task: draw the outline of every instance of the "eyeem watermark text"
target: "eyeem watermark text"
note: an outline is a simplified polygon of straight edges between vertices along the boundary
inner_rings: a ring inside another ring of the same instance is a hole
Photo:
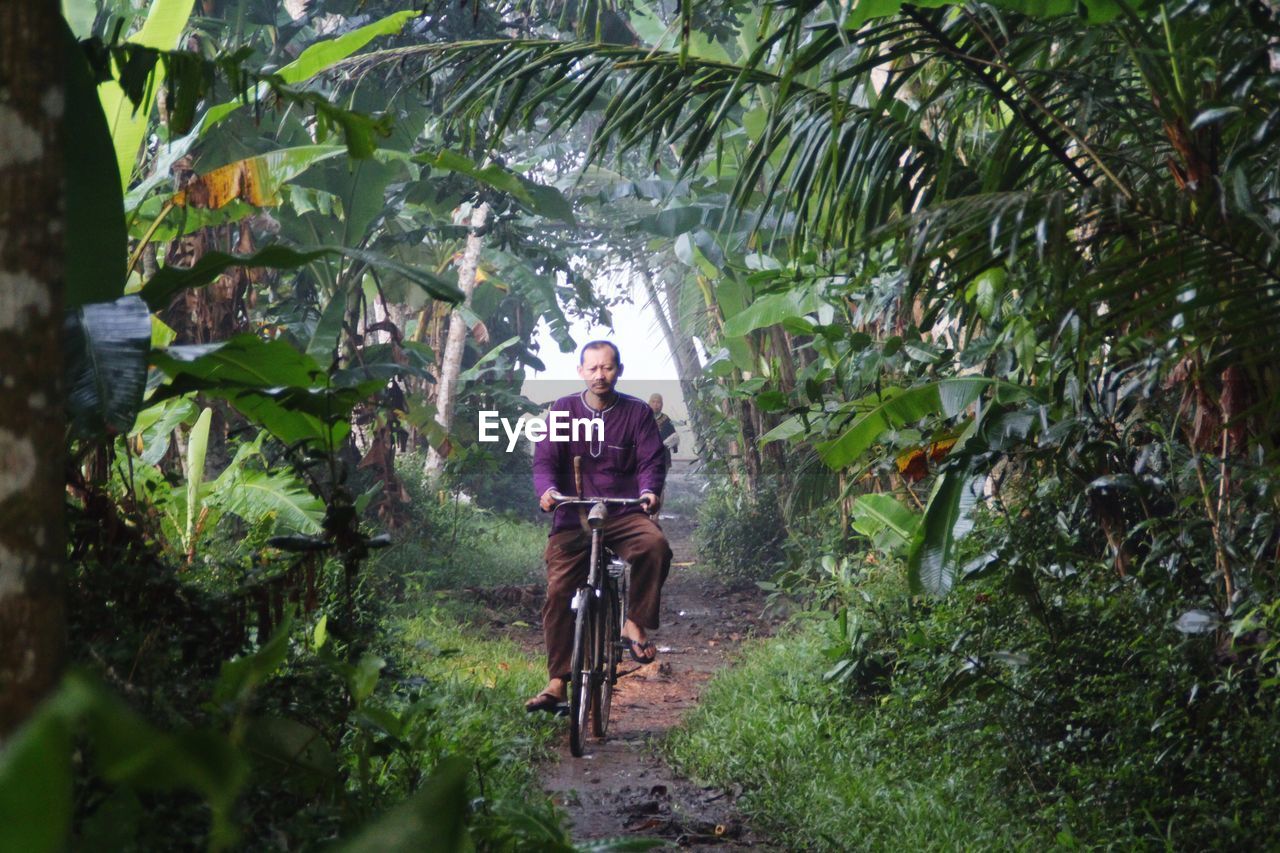
[[[507,452],[512,452],[522,432],[531,443],[549,440],[554,442],[587,441],[604,442],[604,423],[602,419],[572,417],[568,411],[553,411],[546,420],[531,418],[512,422],[495,411],[480,411],[478,423],[478,441],[487,443],[498,442],[501,438],[497,431],[500,425],[507,438]]]

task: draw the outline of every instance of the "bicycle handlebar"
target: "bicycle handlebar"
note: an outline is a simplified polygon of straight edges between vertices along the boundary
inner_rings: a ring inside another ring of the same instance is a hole
[[[558,492],[552,491],[551,497],[556,506],[593,505],[600,503],[618,506],[636,506],[644,503],[641,498],[580,497],[566,496]]]

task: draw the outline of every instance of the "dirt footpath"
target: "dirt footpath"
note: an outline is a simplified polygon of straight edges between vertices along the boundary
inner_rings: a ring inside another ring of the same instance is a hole
[[[659,650],[658,661],[641,667],[627,659],[614,699],[608,738],[589,741],[584,758],[571,757],[565,736],[557,762],[544,768],[544,787],[570,815],[576,842],[618,837],[655,837],[692,849],[771,849],[745,827],[726,792],[702,788],[678,776],[657,756],[656,744],[695,704],[704,685],[714,672],[729,663],[744,638],[768,633],[772,625],[762,618],[763,597],[753,586],[731,590],[693,570],[692,526],[681,518],[665,518],[661,521],[675,552],[672,572],[664,589],[661,629],[651,635]]]

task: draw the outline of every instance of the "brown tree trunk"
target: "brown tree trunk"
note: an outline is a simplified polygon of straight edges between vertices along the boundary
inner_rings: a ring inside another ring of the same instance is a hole
[[[10,0],[0,4],[0,346],[6,354],[0,391],[0,742],[5,740],[55,686],[61,674],[65,648],[63,481],[64,477],[64,417],[61,344],[63,244],[61,119],[65,101],[58,4],[52,0]]]
[[[770,342],[777,365],[777,370],[779,390],[788,393],[794,389],[796,382],[796,369],[790,340],[784,329],[779,325],[770,326]]]
[[[447,431],[452,427],[453,411],[467,332],[466,322],[461,313],[455,309],[451,316],[437,384],[436,411],[436,420]],[[464,305],[469,307],[475,286],[479,256],[483,243],[483,235],[489,211],[488,202],[482,202],[472,210],[466,243],[458,274],[459,289],[465,294]],[[434,447],[429,450],[426,470],[429,475],[437,474],[442,470],[444,458]]]

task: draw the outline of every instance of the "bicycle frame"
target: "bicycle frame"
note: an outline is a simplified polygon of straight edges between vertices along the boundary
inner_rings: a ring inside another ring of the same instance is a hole
[[[576,757],[583,755],[588,718],[594,735],[601,738],[606,734],[614,684],[621,653],[621,630],[625,617],[625,565],[619,561],[619,570],[615,576],[611,561],[606,565],[606,547],[604,543],[604,529],[609,504],[627,506],[642,504],[639,499],[593,498],[566,498],[556,495],[559,505],[591,506],[587,521],[591,536],[587,583],[575,591],[570,604],[576,615],[569,692],[570,718],[570,751]]]

